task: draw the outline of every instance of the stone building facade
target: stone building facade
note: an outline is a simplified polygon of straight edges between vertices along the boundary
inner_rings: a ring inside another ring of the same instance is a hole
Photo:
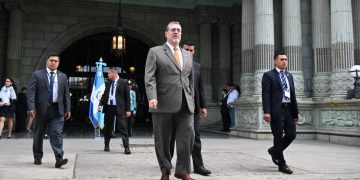
[[[209,104],[209,117],[207,121],[202,122],[202,126],[213,126],[221,122],[219,108],[216,104],[221,89],[231,81],[241,86],[241,96],[235,103],[237,113],[236,120],[236,128],[231,134],[259,139],[271,137],[269,126],[262,119],[261,92],[261,80],[263,73],[273,67],[273,53],[277,50],[284,50],[289,56],[289,70],[294,76],[302,119],[298,126],[299,137],[334,141],[342,143],[360,144],[360,100],[345,100],[347,88],[352,88],[354,80],[347,71],[355,64],[360,64],[360,2],[356,0],[232,0],[225,1],[211,0],[172,0],[138,1],[124,0],[121,10],[124,28],[129,36],[139,39],[150,47],[164,43],[164,28],[170,20],[179,20],[183,28],[183,39],[191,40],[198,45],[196,60],[202,64],[202,74]],[[66,0],[0,0],[1,5],[0,10],[0,77],[8,76],[13,78],[20,86],[26,84],[34,70],[44,67],[46,57],[49,52],[61,52],[74,43],[81,39],[94,34],[113,31],[116,27],[118,8],[116,0],[82,0],[78,1]]]

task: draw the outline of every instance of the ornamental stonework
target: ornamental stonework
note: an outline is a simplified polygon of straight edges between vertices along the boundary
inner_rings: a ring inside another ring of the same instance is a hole
[[[241,88],[242,96],[251,95],[252,95],[254,88],[254,78],[252,74],[248,74],[250,75],[243,75],[241,78]]]
[[[321,111],[320,114],[321,122],[321,126],[325,126],[344,127],[360,127],[359,122],[360,115],[360,111]]]
[[[299,120],[296,124],[300,126],[307,126],[311,125],[309,126],[313,125],[313,115],[311,111],[302,111],[301,113],[300,111]]]
[[[352,90],[354,81],[353,79],[350,75],[349,72],[345,71],[346,72],[336,72],[332,73],[331,80],[331,87],[332,95],[345,94],[346,94],[348,88],[351,88]]]
[[[302,72],[301,74],[292,73],[295,87],[296,95],[301,96],[305,95],[304,94],[304,80]]]
[[[313,91],[314,97],[328,97],[330,95],[331,91],[331,78],[328,76],[315,76],[313,79],[312,83],[313,87]]]
[[[261,95],[262,91],[261,82],[262,82],[263,72],[258,72],[260,73],[255,73],[254,80],[253,84],[254,84],[255,95]]]
[[[254,110],[247,110],[241,111],[240,109],[240,113],[239,111],[238,116],[240,121],[238,126],[242,128],[249,128],[258,127],[258,119],[259,119],[258,115],[258,111]]]

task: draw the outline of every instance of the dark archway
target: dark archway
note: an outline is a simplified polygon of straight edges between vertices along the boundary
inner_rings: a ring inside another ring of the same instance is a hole
[[[92,126],[88,117],[89,102],[85,100],[89,99],[91,93],[93,80],[95,73],[88,70],[95,66],[95,62],[102,58],[105,63],[107,63],[107,67],[113,66],[123,68],[124,73],[119,75],[125,79],[134,79],[138,86],[138,108],[139,112],[135,124],[149,124],[147,118],[146,99],[144,87],[144,72],[147,53],[150,47],[140,40],[135,37],[127,36],[126,43],[126,53],[124,56],[122,64],[122,60],[111,53],[111,48],[112,32],[104,32],[87,36],[81,39],[76,41],[64,50],[60,55],[62,60],[60,65],[59,70],[67,74],[69,78],[70,88],[72,95],[72,105],[73,117],[71,122],[67,122],[67,124],[72,124],[76,126],[80,125],[89,124],[84,127],[91,127]],[[135,67],[135,72],[132,74],[128,71],[131,66]],[[107,78],[106,74],[103,75]]]

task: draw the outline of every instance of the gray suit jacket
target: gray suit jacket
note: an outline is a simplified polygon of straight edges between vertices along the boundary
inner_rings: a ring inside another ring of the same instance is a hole
[[[150,109],[150,112],[167,113],[175,113],[179,111],[181,107],[183,99],[182,98],[182,92],[184,92],[187,104],[189,109],[191,113],[194,113],[194,89],[193,62],[191,54],[185,50],[181,50],[183,57],[184,61],[182,71],[176,61],[169,47],[165,44],[162,46],[157,46],[150,49],[148,53],[146,62],[145,71],[145,87],[148,100],[157,99],[158,101],[157,109]]]
[[[42,117],[46,115],[49,99],[50,93],[49,82],[47,73],[46,69],[42,69],[34,72],[30,81],[28,85],[28,107],[29,111],[36,110],[37,116]],[[67,78],[66,74],[63,73],[58,70],[57,72],[58,84],[58,107],[60,115],[63,116],[65,112],[71,112],[71,107],[69,87]]]

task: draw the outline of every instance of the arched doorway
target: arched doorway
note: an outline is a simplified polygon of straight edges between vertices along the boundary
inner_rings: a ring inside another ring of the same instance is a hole
[[[102,32],[87,36],[74,42],[65,49],[64,49],[60,55],[62,60],[60,65],[59,70],[67,74],[69,79],[70,89],[72,96],[72,121],[66,122],[65,128],[68,126],[76,126],[76,130],[81,127],[82,130],[92,130],[92,125],[88,117],[89,103],[88,99],[91,95],[92,85],[95,74],[90,69],[95,66],[95,62],[102,58],[105,63],[107,63],[107,67],[116,67],[123,68],[123,74],[119,73],[122,78],[127,79],[133,79],[138,86],[137,94],[138,106],[138,115],[135,122],[135,125],[147,125],[151,124],[147,117],[148,115],[146,107],[147,103],[144,87],[144,78],[145,64],[147,53],[150,47],[140,40],[132,36],[127,36],[126,43],[127,50],[122,63],[121,59],[111,53],[111,48],[112,32]],[[134,74],[129,72],[130,66],[135,68]],[[103,77],[107,77],[106,72]]]

